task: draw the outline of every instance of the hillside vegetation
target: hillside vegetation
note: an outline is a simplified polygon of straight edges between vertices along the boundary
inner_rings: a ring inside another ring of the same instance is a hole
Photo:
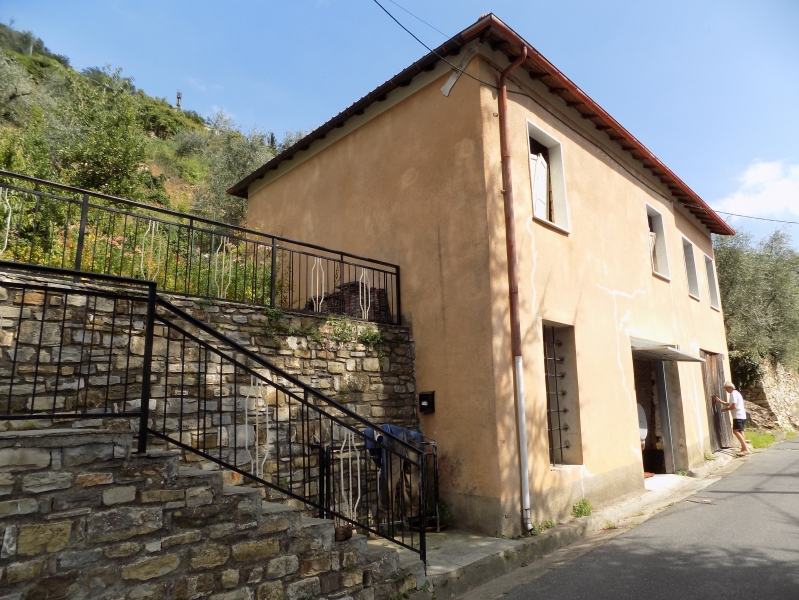
[[[780,230],[757,242],[747,232],[739,230],[736,236],[716,236],[713,241],[733,379],[739,387],[748,387],[762,374],[761,359],[767,359],[796,370],[799,359],[799,253],[792,247],[791,240],[786,232]]]
[[[301,136],[302,132],[288,132],[280,144],[273,133],[258,130],[243,131],[221,112],[205,118],[195,112],[175,109],[163,98],[151,97],[134,85],[134,79],[111,67],[91,68],[78,72],[72,68],[67,57],[53,53],[33,34],[0,23],[0,168],[109,194],[189,212],[235,224],[241,224],[246,216],[246,201],[226,195],[225,190]]]

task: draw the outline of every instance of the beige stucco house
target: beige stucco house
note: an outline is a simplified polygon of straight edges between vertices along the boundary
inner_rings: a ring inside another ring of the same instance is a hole
[[[435,412],[421,416],[424,433],[439,441],[442,466],[441,492],[462,526],[491,534],[516,535],[526,523],[565,517],[578,499],[587,498],[596,506],[644,487],[644,472],[687,471],[703,463],[705,453],[729,444],[729,423],[715,413],[708,399],[728,371],[725,337],[710,234],[729,235],[734,233],[693,191],[565,76],[494,15],[487,15],[254,172],[229,191],[249,200],[249,226],[399,264],[402,270],[402,319],[411,326],[416,346],[416,373],[419,392],[435,391]],[[508,297],[515,279],[518,287],[519,357],[512,349],[513,313]],[[507,74],[507,106],[500,106],[500,76],[515,60],[518,65]],[[502,159],[501,126],[506,125],[507,156]],[[515,260],[516,277],[508,276],[510,260]]]

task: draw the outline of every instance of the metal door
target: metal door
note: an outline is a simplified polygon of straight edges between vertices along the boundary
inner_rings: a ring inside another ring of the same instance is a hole
[[[724,364],[721,355],[703,351],[699,353],[705,361],[702,365],[711,448],[714,453],[724,448],[729,448],[733,446],[733,435],[731,430],[729,412],[721,412],[722,406],[712,400],[713,396],[718,395],[722,400],[727,400],[723,385],[725,380],[724,371]]]

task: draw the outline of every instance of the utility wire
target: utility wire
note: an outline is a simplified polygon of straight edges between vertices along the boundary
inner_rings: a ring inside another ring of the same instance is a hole
[[[399,26],[430,52],[455,70],[482,84],[494,89],[500,89],[497,85],[482,80],[473,76],[464,70],[456,66],[427,45],[388,11],[378,0],[372,0],[379,7]],[[721,214],[743,218],[788,224],[799,225],[799,222],[751,216],[710,209],[713,212]],[[435,30],[445,36],[445,34],[398,4],[392,0],[387,0],[412,16]],[[508,92],[518,94],[534,100],[536,100],[524,92],[519,92],[512,90],[508,90]],[[709,210],[702,208],[702,210]]]
[[[448,35],[422,19],[416,15],[393,0],[387,0],[405,12],[421,22],[437,32],[443,36],[448,39],[453,36]]]
[[[431,53],[457,71],[481,84],[485,85],[494,89],[500,89],[497,85],[482,80],[470,74],[463,69],[458,67],[439,54],[425,43],[405,26],[396,18],[377,0],[372,1],[381,9],[399,26],[411,36]],[[522,94],[533,99],[526,94]]]
[[[715,213],[738,217],[766,221],[786,224],[799,225],[799,221],[792,221],[775,219],[745,215],[712,209]]]

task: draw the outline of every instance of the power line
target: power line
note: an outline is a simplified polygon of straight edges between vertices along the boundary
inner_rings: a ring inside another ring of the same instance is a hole
[[[372,0],[381,9],[399,26],[430,52],[455,70],[479,83],[494,89],[499,89],[497,85],[482,80],[470,74],[463,69],[457,67],[426,44],[396,18],[377,0]],[[799,222],[744,215],[709,209],[710,211],[721,214],[743,218],[796,225],[799,225]],[[415,15],[392,0],[388,1],[428,26],[445,36],[447,35]],[[533,97],[525,93],[512,90],[508,90],[509,93],[514,93],[535,100]],[[702,208],[702,210],[709,210]]]
[[[494,89],[499,89],[497,85],[484,81],[470,74],[463,69],[458,67],[439,54],[425,43],[406,27],[396,18],[377,0],[372,0],[378,6],[398,25],[431,53],[457,71],[481,84],[485,85]],[[527,94],[522,94],[528,97]]]
[[[759,220],[786,224],[799,225],[799,222],[795,221],[792,221],[775,219],[745,215],[727,212],[726,211],[714,210],[715,213],[721,214],[738,217]]]
[[[416,15],[393,0],[387,0],[405,12],[421,22],[437,32],[443,36],[448,39],[453,36],[448,35],[422,19]]]

